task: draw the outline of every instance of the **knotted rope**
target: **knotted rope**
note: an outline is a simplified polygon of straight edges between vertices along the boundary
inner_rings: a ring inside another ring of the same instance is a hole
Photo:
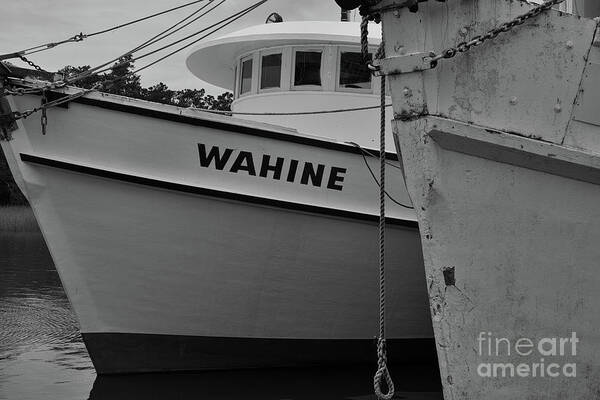
[[[387,364],[386,342],[385,335],[385,192],[385,168],[386,164],[385,159],[385,138],[386,116],[385,104],[386,90],[386,83],[385,76],[382,74],[381,78],[380,136],[380,208],[379,231],[380,254],[379,273],[379,335],[377,347],[378,363],[378,369],[374,377],[374,387],[375,393],[380,400],[391,400],[394,394],[394,385]],[[381,388],[382,378],[385,379],[387,386],[387,393],[384,393]],[[378,54],[383,53],[383,41]]]
[[[385,335],[385,199],[386,195],[385,186],[385,168],[386,164],[385,155],[385,141],[386,119],[385,109],[386,95],[386,80],[384,75],[381,75],[380,106],[380,182],[379,180],[380,194],[379,243],[380,244],[379,261],[379,335],[377,345],[378,368],[374,376],[373,384],[376,396],[381,400],[391,400],[394,394],[394,385],[387,364],[386,342]],[[379,17],[369,15],[364,6],[361,9],[362,20],[361,23],[361,50],[364,62],[373,73],[379,69],[373,63],[368,51],[368,23],[370,19],[379,23]],[[383,39],[375,55],[374,59],[383,59],[385,55],[384,43]],[[385,380],[387,387],[387,392],[382,391],[382,380]]]

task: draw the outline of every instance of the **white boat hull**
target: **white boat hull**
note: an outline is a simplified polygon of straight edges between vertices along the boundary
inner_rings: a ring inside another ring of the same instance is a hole
[[[372,181],[362,159],[352,146],[301,136],[279,128],[250,123],[141,102],[94,95],[88,99],[49,111],[48,134],[42,136],[37,120],[20,121],[11,141],[1,142],[16,179],[32,205],[66,291],[79,320],[83,336],[98,373],[254,367],[366,361],[372,359],[377,326],[377,187]],[[389,338],[406,340],[396,346],[399,352],[423,344],[426,348],[431,332],[418,231],[411,210],[393,208],[387,237],[397,245],[389,251]],[[285,160],[278,180],[274,169],[260,177],[260,165],[264,154]],[[215,146],[223,158],[227,148],[232,155],[221,170],[206,159]],[[321,182],[302,177],[306,164],[325,166]],[[12,108],[22,110],[37,104],[34,95],[10,99]],[[403,184],[393,191],[398,200],[408,201]],[[297,173],[291,178],[291,159],[298,160]]]
[[[556,146],[546,145],[545,154],[555,154],[554,160],[535,163],[537,154],[526,146],[538,147],[536,141],[428,116],[416,122],[398,124],[398,144],[403,153],[409,189],[418,208],[431,310],[444,393],[447,399],[496,399],[519,398],[544,399],[591,399],[600,394],[600,347],[598,301],[600,247],[600,157],[594,155],[586,167],[574,163],[583,159]]]

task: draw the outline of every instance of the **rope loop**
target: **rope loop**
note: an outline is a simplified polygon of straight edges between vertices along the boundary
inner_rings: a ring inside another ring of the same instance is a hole
[[[375,21],[376,23],[380,23],[379,14],[377,14],[377,18],[374,18],[373,15],[365,14],[362,18],[360,26],[361,36],[361,52],[364,64],[365,64],[374,76],[379,70],[380,72],[380,67],[373,64],[373,59],[381,59],[385,57],[384,48],[384,44],[383,39],[374,57],[369,54],[368,43],[368,25],[369,21]]]
[[[386,342],[384,338],[379,338],[377,347],[378,361],[378,369],[374,376],[374,390],[376,395],[379,400],[390,400],[393,398],[395,390],[392,378],[387,366],[386,346]],[[382,378],[384,379],[387,387],[387,391],[383,393],[382,386]]]

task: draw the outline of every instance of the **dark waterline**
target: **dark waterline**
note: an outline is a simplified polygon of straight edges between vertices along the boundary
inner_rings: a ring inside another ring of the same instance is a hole
[[[62,399],[185,399],[190,398],[219,399],[357,399],[376,399],[372,394],[373,367],[312,369],[291,369],[170,374],[159,374],[97,377],[79,333],[76,319],[71,309],[41,234],[37,232],[0,232],[0,399],[13,400]],[[436,365],[408,366],[392,366],[399,399],[424,400],[442,399]]]

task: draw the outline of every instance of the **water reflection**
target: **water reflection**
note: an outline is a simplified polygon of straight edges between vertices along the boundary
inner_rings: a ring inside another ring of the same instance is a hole
[[[159,376],[152,374],[128,376],[102,376],[97,378],[90,395],[90,400],[184,399],[188,398],[218,400],[232,399],[257,400],[277,400],[282,399],[305,400],[317,400],[321,399],[334,400],[351,399],[358,400],[377,399],[373,394],[372,379],[374,371],[368,368],[292,369],[279,369],[255,371],[206,372],[194,374],[163,374]],[[393,368],[398,395],[394,398],[412,400],[442,400],[441,392],[433,392],[440,383],[435,370],[426,366],[416,367]]]
[[[40,232],[0,232],[0,399],[20,400],[53,399],[69,400],[148,399],[262,399],[372,399],[372,377],[374,371],[370,368],[288,369],[253,371],[208,372],[193,374],[156,374],[97,377],[79,334],[78,326]],[[436,365],[392,367],[399,399],[422,400],[441,399],[439,379]]]
[[[0,232],[0,399],[18,400],[23,399],[86,399],[95,378],[95,372],[80,337],[77,323],[63,290],[60,281],[40,232]]]
[[[2,318],[0,322],[0,355],[9,354],[13,356],[33,348],[44,346],[60,345],[79,341],[79,337],[76,320],[72,312],[40,233],[14,233],[9,235],[0,233],[0,304]]]

